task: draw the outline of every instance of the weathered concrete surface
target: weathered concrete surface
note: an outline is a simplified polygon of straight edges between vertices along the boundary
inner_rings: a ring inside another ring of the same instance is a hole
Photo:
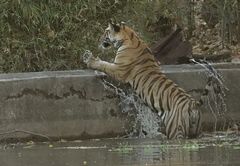
[[[105,91],[100,79],[96,77],[93,71],[68,71],[64,72],[48,72],[32,73],[10,74],[0,74],[0,133],[15,130],[20,130],[29,131],[51,137],[60,138],[64,137],[79,138],[114,136],[124,133],[124,123],[123,116],[118,109],[118,98],[112,93]],[[16,132],[18,133],[0,135],[0,139],[11,137],[24,137],[29,135],[22,132]]]
[[[15,132],[11,133],[11,131],[16,130],[26,131],[44,135],[53,138],[84,138],[111,137],[124,134],[129,122],[125,115],[121,113],[117,96],[111,92],[105,90],[101,81],[92,70],[80,71],[47,72],[29,73],[5,74],[0,74],[0,139],[17,138],[24,138],[32,135],[22,132]],[[240,120],[240,114],[239,110],[240,106],[240,64],[218,64],[216,66],[222,74],[225,80],[225,84],[230,89],[227,93],[227,105],[229,112],[229,116],[236,120]],[[202,68],[198,66],[186,65],[180,65],[176,66],[163,66],[163,71],[181,86],[187,90],[201,88],[205,86],[206,82],[206,76]],[[205,110],[203,118],[205,127],[209,122],[213,123],[214,120],[209,111]]]

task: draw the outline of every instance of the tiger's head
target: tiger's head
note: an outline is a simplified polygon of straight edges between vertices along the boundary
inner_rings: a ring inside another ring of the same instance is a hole
[[[122,22],[120,24],[116,24],[111,22],[107,25],[109,26],[106,28],[104,33],[100,39],[100,44],[103,49],[107,49],[113,46],[118,49],[119,48],[124,45],[126,45],[131,44],[131,40],[135,37],[134,36],[138,38],[136,34],[130,27],[126,26],[126,24]]]

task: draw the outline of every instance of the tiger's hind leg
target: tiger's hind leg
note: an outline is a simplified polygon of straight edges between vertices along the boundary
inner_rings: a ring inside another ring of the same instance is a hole
[[[172,113],[166,120],[166,124],[165,122],[166,128],[166,134],[169,139],[181,139],[188,138],[189,130],[189,115],[187,111],[178,110],[174,111],[171,111],[176,113]]]
[[[178,110],[174,112],[177,114],[172,114],[173,117],[170,116],[166,122],[166,134],[169,139],[178,139],[191,138],[195,138],[200,134],[201,128],[201,113],[199,110],[195,109],[188,111],[187,109],[183,110],[185,109],[181,110]]]
[[[188,114],[190,114],[189,121],[189,138],[195,138],[199,136],[201,132],[201,123],[202,125],[201,117],[201,113],[198,109],[194,109]]]

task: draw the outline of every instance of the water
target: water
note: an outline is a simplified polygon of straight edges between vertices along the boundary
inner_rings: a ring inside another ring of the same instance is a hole
[[[33,143],[0,145],[0,160],[2,166],[80,166],[84,165],[93,166],[116,166],[120,165],[131,166],[164,165],[162,166],[182,165],[186,166],[191,165],[210,165],[214,166],[229,165],[240,165],[239,155],[240,157],[240,139],[232,139],[220,138],[213,141],[208,139],[177,141],[164,141],[156,139],[115,139],[93,140],[70,142],[41,143],[37,144]]]
[[[214,131],[216,131],[217,127],[217,122],[219,118],[223,118],[227,121],[232,119],[227,115],[227,108],[225,100],[225,96],[226,96],[225,92],[229,90],[224,84],[224,79],[222,75],[208,62],[204,60],[201,60],[197,61],[193,59],[190,59],[190,61],[194,63],[199,65],[205,69],[207,80],[205,88],[208,91],[207,94],[202,94],[202,99],[203,103],[207,109],[208,110],[211,112],[215,120]]]
[[[224,116],[227,111],[227,109],[225,101],[225,95],[226,97],[225,91],[229,90],[228,89],[224,84],[224,80],[222,75],[208,62],[204,60],[200,60],[199,62],[193,59],[191,59],[192,62],[197,64],[203,67],[206,71],[207,80],[206,87],[204,87],[208,90],[208,94],[206,95],[207,99],[207,103],[209,106],[214,116]]]
[[[131,88],[125,88],[125,91],[110,82],[103,79],[103,84],[106,90],[113,90],[119,96],[121,101],[120,105],[122,112],[126,112],[128,113],[128,117],[132,119],[131,125],[132,127],[132,131],[128,132],[126,136],[131,138],[135,137],[140,138],[154,138],[158,137],[162,138],[166,138],[166,136],[165,135],[161,133],[161,119],[158,115],[158,114],[154,112],[146,105],[143,102],[133,91]]]

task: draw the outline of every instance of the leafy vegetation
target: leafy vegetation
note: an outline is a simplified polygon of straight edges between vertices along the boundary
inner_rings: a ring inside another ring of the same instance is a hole
[[[149,43],[168,33],[173,23],[177,22],[187,27],[187,33],[190,38],[195,26],[193,19],[194,10],[191,0],[143,0],[139,1],[135,0],[80,0],[76,1],[72,0],[1,0],[0,7],[0,72],[21,72],[32,71],[55,70],[64,70],[85,68],[80,58],[84,51],[87,49],[100,56],[107,56],[103,58],[111,59],[112,54],[108,53],[102,55],[98,47],[98,40],[110,18],[120,21],[124,21],[131,26],[135,27],[140,35]],[[236,19],[235,15],[239,16],[239,2],[235,0],[231,0],[231,4],[229,3],[225,4],[224,13],[216,14],[222,17],[217,17],[217,22],[221,21],[223,17],[226,22],[232,19],[227,19],[226,15],[230,15],[239,29],[239,19]],[[238,33],[232,33],[231,38],[235,39],[234,35]],[[223,35],[224,41],[228,37]],[[211,0],[215,3],[220,3],[215,0]],[[230,25],[229,21],[226,25]]]
[[[131,1],[115,1],[103,0],[99,1],[91,0],[80,0],[76,1],[70,0],[60,0],[56,1],[48,0],[39,1],[35,0],[4,0],[0,2],[0,21],[1,25],[0,29],[1,45],[0,49],[1,61],[1,71],[6,72],[20,72],[31,71],[54,70],[59,70],[78,69],[83,67],[80,57],[86,49],[91,49],[94,53],[99,54],[98,45],[98,39],[104,30],[110,18],[113,18],[117,20],[124,20],[133,25],[137,22],[136,26],[143,26],[150,20],[152,13],[150,13],[151,9],[145,11],[143,2]],[[137,5],[139,10],[143,10],[144,11],[139,12],[133,7]],[[148,7],[153,6],[149,2]],[[135,23],[131,21],[135,19]]]

